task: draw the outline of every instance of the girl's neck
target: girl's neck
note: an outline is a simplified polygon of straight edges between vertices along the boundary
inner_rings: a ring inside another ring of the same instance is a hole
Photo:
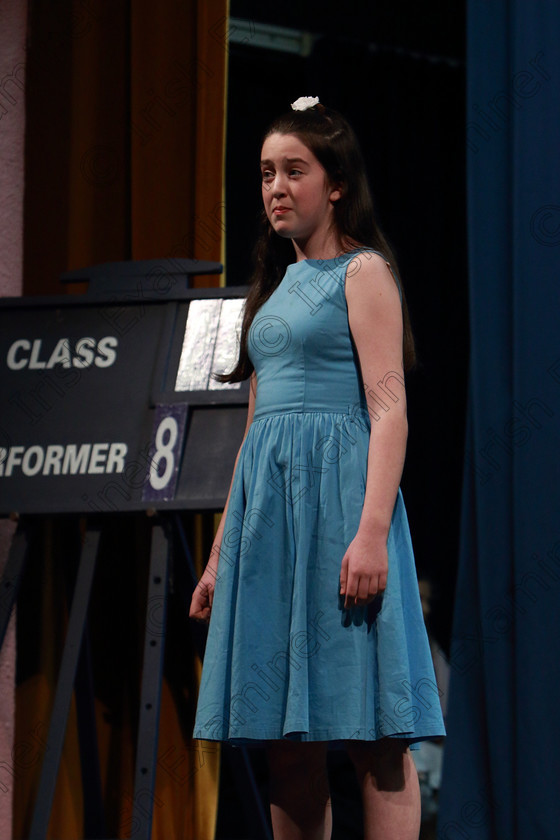
[[[297,261],[312,259],[315,260],[325,260],[335,258],[344,250],[341,242],[338,236],[334,232],[330,232],[319,240],[315,237],[311,237],[309,240],[303,241],[292,240]]]

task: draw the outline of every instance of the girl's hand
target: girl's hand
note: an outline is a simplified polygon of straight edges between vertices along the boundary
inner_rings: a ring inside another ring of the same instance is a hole
[[[190,618],[200,621],[209,622],[212,607],[216,577],[215,563],[211,559],[204,572],[193,593],[189,614]]]
[[[358,532],[356,536],[349,545],[342,561],[340,577],[340,593],[344,598],[344,608],[349,609],[353,607],[366,605],[372,601],[376,595],[385,590],[387,584],[388,564],[388,557],[386,540],[380,537],[366,538]]]

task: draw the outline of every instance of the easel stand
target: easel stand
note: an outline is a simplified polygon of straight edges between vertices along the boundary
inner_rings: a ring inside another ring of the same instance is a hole
[[[44,840],[47,835],[72,696],[75,689],[84,800],[84,838],[106,838],[93,700],[93,688],[87,622],[88,609],[99,545],[101,524],[87,528],[79,560],[67,631],[31,827],[28,840]],[[148,607],[157,597],[161,612],[161,623],[157,635],[150,631],[150,622],[146,621],[133,805],[132,821],[135,836],[142,840],[151,836],[151,832],[165,635],[169,548],[164,521],[155,521],[152,529],[148,589]],[[30,517],[18,528],[2,582],[3,599],[0,620],[0,646],[3,641],[12,608],[15,602],[24,571],[27,548],[37,527],[35,517]]]
[[[103,520],[87,526],[79,558],[66,636],[29,836],[29,840],[46,840],[73,691],[76,701],[84,806],[84,840],[108,839],[105,823],[94,708],[94,695],[87,618]],[[152,825],[165,642],[171,529],[174,522],[190,565],[190,555],[180,520],[176,513],[153,517],[151,541],[138,732],[134,781],[134,794],[131,820],[132,836],[137,840],[150,840]],[[1,583],[0,620],[0,648],[3,641],[25,568],[26,553],[38,530],[40,517],[28,516],[20,522]],[[265,814],[254,780],[247,754],[243,751],[241,768],[247,775],[243,805],[257,818],[250,831],[256,839],[270,836]],[[150,619],[150,610],[157,601],[158,607],[157,628]]]

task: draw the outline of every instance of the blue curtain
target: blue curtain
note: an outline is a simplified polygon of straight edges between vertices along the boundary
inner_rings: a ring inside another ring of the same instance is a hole
[[[450,661],[451,669],[446,741],[437,840],[556,840],[560,835],[560,162],[560,3],[556,0],[467,0],[467,173],[471,351],[460,557]]]

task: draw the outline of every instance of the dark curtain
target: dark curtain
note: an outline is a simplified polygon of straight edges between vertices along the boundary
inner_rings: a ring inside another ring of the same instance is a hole
[[[558,346],[560,226],[560,112],[558,102],[560,7],[556,1],[472,0],[468,3],[467,125],[468,219],[471,332],[470,384],[462,520],[462,541],[451,653],[451,680],[438,837],[477,840],[554,840],[560,823],[558,781],[560,777],[558,697],[560,685],[558,600],[560,592],[560,493],[558,479],[558,418],[560,410],[560,350]]]
[[[228,0],[166,0],[156,5],[145,0],[117,0],[109,4],[96,0],[31,0],[29,7],[26,107],[24,290],[26,294],[61,293],[59,275],[67,270],[103,262],[129,259],[190,258],[224,261],[224,185],[225,115]],[[218,277],[195,278],[195,285],[219,285]]]

